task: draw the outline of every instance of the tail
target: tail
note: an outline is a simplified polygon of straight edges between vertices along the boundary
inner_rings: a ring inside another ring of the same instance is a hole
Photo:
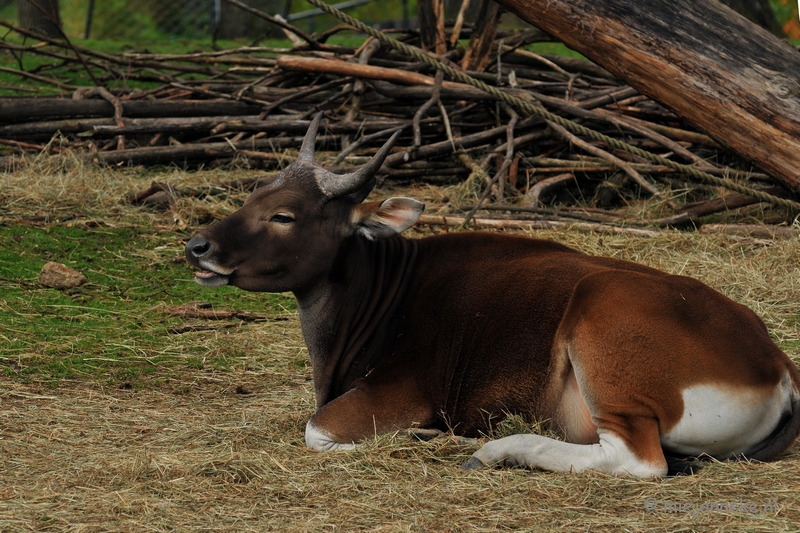
[[[791,447],[800,434],[800,373],[792,362],[789,371],[793,384],[790,405],[790,409],[775,429],[768,437],[751,449],[742,454],[745,459],[766,462],[777,458]]]
[[[680,476],[687,476],[697,474],[703,467],[703,458],[693,457],[685,457],[669,454],[665,454],[668,467],[667,477]]]

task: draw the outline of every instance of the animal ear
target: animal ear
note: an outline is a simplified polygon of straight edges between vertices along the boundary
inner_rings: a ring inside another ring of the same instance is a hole
[[[422,213],[424,209],[424,204],[414,199],[403,197],[396,197],[380,202],[372,202],[356,206],[353,211],[352,220],[357,231],[371,240],[386,238],[400,233],[414,224]]]

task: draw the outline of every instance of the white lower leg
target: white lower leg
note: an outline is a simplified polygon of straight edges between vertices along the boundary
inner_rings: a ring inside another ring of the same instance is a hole
[[[472,459],[465,464],[465,468],[473,468],[481,465],[524,466],[559,472],[580,472],[587,469],[592,469],[611,474],[643,477],[664,476],[667,472],[666,462],[656,465],[645,462],[634,455],[624,442],[616,435],[607,432],[601,434],[599,444],[583,445],[562,442],[537,435],[516,435],[489,442],[474,454]]]

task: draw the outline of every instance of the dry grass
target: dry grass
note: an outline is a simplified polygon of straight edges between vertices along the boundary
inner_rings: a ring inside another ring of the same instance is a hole
[[[6,208],[5,216],[9,218],[37,216],[46,216],[51,219],[73,217],[81,219],[102,218],[103,220],[136,224],[170,224],[172,218],[144,208],[134,209],[127,200],[130,195],[146,190],[154,182],[167,183],[175,187],[209,190],[222,183],[263,174],[237,165],[196,172],[176,168],[153,170],[140,167],[101,168],[88,164],[74,153],[60,156],[39,156],[21,171],[1,176],[3,185],[0,189],[0,204]],[[178,213],[187,224],[214,217],[225,216],[237,208],[236,200],[243,201],[247,194],[235,191],[206,197],[202,202],[180,197],[177,202]]]
[[[514,469],[463,472],[458,467],[476,448],[458,445],[446,437],[423,443],[392,436],[379,437],[353,452],[314,453],[304,448],[303,427],[314,409],[310,371],[296,316],[287,321],[241,324],[231,328],[174,335],[163,333],[164,352],[190,344],[205,346],[210,360],[221,346],[240,345],[246,352],[232,370],[187,369],[164,382],[129,391],[88,380],[66,382],[56,390],[0,378],[0,531],[350,531],[545,531],[557,529],[568,531],[789,531],[800,522],[800,446],[796,445],[782,460],[770,464],[712,463],[695,476],[658,480],[634,480],[591,473],[563,475]],[[800,242],[746,239],[670,231],[656,237],[603,236],[574,232],[536,232],[593,254],[615,255],[699,278],[761,313],[778,342],[797,363],[800,358],[798,261]],[[247,171],[165,172],[95,170],[69,161],[42,161],[36,174],[2,176],[0,205],[8,206],[6,223],[19,216],[59,213],[174,232],[171,215],[128,206],[123,199],[130,193],[147,187],[152,180],[193,187],[240,178]],[[181,201],[180,214],[188,221],[230,211],[236,204],[229,198]],[[708,503],[777,503],[777,509],[764,513],[708,512]],[[420,187],[404,193],[434,201],[450,194],[433,188]],[[696,513],[665,507],[665,503],[700,505]],[[644,509],[647,501],[657,504],[655,512]]]

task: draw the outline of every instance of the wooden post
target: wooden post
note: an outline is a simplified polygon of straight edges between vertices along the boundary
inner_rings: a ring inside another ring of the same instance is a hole
[[[432,51],[437,54],[444,54],[447,50],[447,43],[445,31],[445,19],[444,0],[418,0],[418,8],[420,24],[420,35],[423,49]]]
[[[793,47],[714,0],[519,0],[497,0],[500,4],[602,66],[635,88],[662,103],[722,143],[758,164],[795,192],[800,194],[800,53]]]
[[[18,17],[20,26],[45,36],[58,39],[62,37],[60,26],[59,6],[57,0],[39,0],[35,1],[27,0],[18,0],[17,4],[18,10]]]
[[[492,59],[491,53],[494,42],[497,29],[500,21],[502,9],[495,3],[490,0],[483,0],[481,4],[478,17],[466,52],[461,62],[461,67],[466,70],[483,71]]]

